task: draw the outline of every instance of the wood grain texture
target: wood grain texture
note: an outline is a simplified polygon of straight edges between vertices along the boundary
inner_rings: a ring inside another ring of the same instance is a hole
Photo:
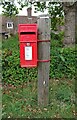
[[[44,106],[48,105],[49,99],[49,70],[50,62],[38,62],[38,104]],[[50,40],[50,19],[48,18],[41,18],[39,19],[38,20],[38,29],[39,33],[38,38],[40,40]],[[39,42],[38,45],[38,60],[49,60],[50,58],[50,42]]]

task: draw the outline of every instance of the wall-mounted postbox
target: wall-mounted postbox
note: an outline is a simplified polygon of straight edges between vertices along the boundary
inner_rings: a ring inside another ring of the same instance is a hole
[[[20,44],[20,63],[21,67],[36,67],[37,65],[37,24],[19,24],[18,29],[19,38]]]

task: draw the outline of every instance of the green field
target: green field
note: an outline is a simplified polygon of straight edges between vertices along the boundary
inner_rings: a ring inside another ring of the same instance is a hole
[[[49,92],[49,102],[48,106],[38,106],[37,95],[38,97],[37,89],[38,91],[37,84],[37,68],[21,68],[19,64],[19,45],[18,38],[19,37],[15,36],[3,41],[2,46],[2,53],[3,51],[2,60],[2,72],[3,78],[2,101],[2,117],[5,118],[73,118],[74,120],[75,116],[75,48],[73,47],[63,48],[61,41],[57,40],[52,40],[51,45],[51,61],[50,65]]]

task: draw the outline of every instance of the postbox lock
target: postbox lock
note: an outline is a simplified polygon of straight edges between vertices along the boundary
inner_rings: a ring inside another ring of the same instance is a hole
[[[25,44],[28,46],[30,46],[30,43]]]

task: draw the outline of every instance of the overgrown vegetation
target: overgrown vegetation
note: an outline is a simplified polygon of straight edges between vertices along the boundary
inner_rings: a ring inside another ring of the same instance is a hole
[[[3,82],[9,83],[15,85],[22,84],[20,83],[27,82],[27,80],[32,80],[37,79],[37,68],[31,68],[33,69],[26,68],[22,68],[20,67],[19,56],[19,45],[18,38],[17,36],[15,37],[13,39],[13,37],[9,39],[8,40],[3,42],[3,59],[2,63],[3,69]],[[59,40],[53,40],[52,38],[51,43],[51,55],[50,72],[50,78],[71,78],[71,79],[75,77],[75,47],[65,48],[62,47],[62,42],[59,38]]]
[[[67,48],[63,47],[62,36],[63,33],[58,34],[60,35],[54,35],[56,36],[52,35],[54,36],[52,37],[56,39],[52,39],[51,44],[51,57],[50,72],[50,77],[53,78],[65,78],[63,77],[71,79],[75,77],[75,68],[76,54],[75,46],[69,47],[65,47]]]
[[[41,107],[37,105],[37,68],[30,68],[32,69],[26,68],[21,68],[19,62],[19,47],[18,36],[15,36],[8,39],[9,40],[4,40],[2,46],[3,52],[2,61],[3,85],[3,118],[47,118],[74,118],[75,116],[75,79],[74,81],[75,75],[75,59],[76,61],[75,54],[75,48],[73,47],[64,48],[62,42],[62,35],[58,41],[56,38],[51,40],[51,54],[50,73],[50,79],[49,84],[50,82],[49,91],[49,105],[46,107]]]

